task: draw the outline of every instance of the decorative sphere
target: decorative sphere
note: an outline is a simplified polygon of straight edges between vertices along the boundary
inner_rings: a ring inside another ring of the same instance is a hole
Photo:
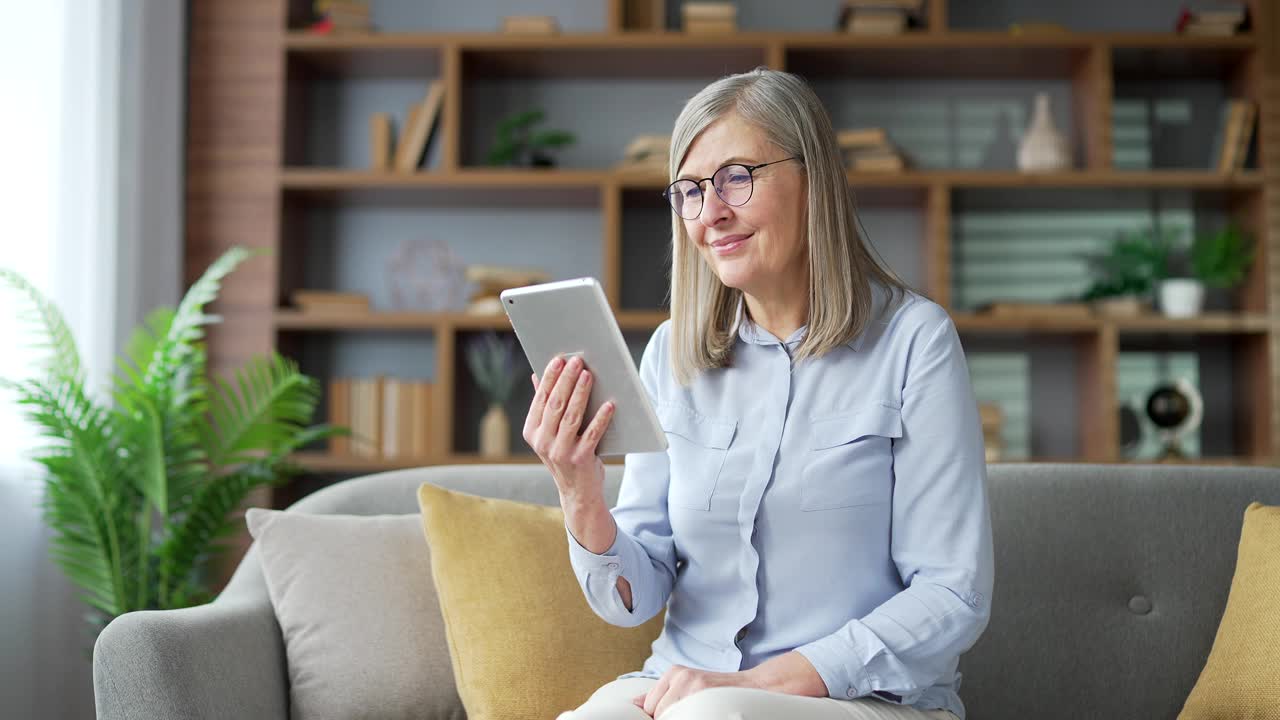
[[[1164,428],[1173,428],[1178,426],[1186,420],[1190,413],[1190,401],[1184,393],[1173,385],[1164,385],[1154,389],[1147,401],[1146,410],[1149,417],[1158,426]]]

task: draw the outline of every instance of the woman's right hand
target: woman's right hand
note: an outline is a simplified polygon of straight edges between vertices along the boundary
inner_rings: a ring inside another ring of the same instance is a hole
[[[583,368],[581,358],[575,355],[566,366],[562,357],[558,356],[547,365],[541,382],[534,373],[531,377],[535,393],[523,430],[523,437],[552,474],[563,504],[577,505],[603,498],[604,465],[595,450],[611,419],[614,407],[612,401],[603,404],[580,437],[577,432],[583,421],[592,382],[592,375]]]

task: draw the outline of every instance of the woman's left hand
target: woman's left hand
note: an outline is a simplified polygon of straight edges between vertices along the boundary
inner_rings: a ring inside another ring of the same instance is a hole
[[[699,670],[679,665],[673,665],[646,694],[633,698],[633,702],[656,720],[670,706],[680,700],[701,690],[714,687],[754,687],[746,672],[731,672],[725,673]]]

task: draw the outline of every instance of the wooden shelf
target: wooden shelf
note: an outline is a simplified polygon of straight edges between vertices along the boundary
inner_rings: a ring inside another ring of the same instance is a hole
[[[490,193],[494,191],[527,192],[557,190],[578,190],[587,198],[607,186],[615,185],[628,189],[649,189],[660,191],[667,183],[665,175],[606,169],[555,169],[537,170],[470,168],[453,171],[428,171],[401,173],[329,168],[307,168],[291,167],[279,171],[279,185],[285,191],[301,193],[375,193],[379,191],[418,190]],[[989,188],[1159,188],[1222,191],[1260,189],[1263,177],[1257,170],[1223,174],[1207,170],[1161,170],[1139,171],[1083,170],[1038,173],[976,170],[911,170],[897,173],[848,172],[848,182],[855,188],[917,188],[922,190],[939,185],[959,190]]]
[[[890,36],[856,35],[832,31],[806,32],[743,31],[724,34],[689,34],[679,31],[655,32],[597,32],[563,33],[551,37],[480,33],[397,32],[319,36],[301,32],[286,32],[283,43],[290,58],[326,72],[354,76],[423,76],[438,73],[442,54],[455,47],[464,56],[471,75],[495,77],[709,77],[723,74],[726,68],[765,64],[769,55],[787,57],[790,70],[814,76],[834,75],[1027,78],[1068,76],[1088,52],[1097,49],[1116,53],[1118,68],[1124,71],[1167,72],[1177,75],[1213,73],[1232,65],[1257,46],[1253,36],[1215,37],[1187,36],[1170,33],[1075,33],[1015,35],[1005,32],[916,32]]]
[[[1131,317],[1098,316],[1083,318],[1038,317],[1020,318],[1001,317],[967,312],[952,312],[957,329],[964,331],[1076,333],[1095,333],[1110,324],[1122,333],[1191,334],[1265,334],[1274,327],[1274,321],[1264,314],[1246,313],[1211,313],[1193,318],[1169,318],[1154,314]],[[485,315],[451,312],[388,312],[318,314],[280,308],[274,315],[275,328],[286,331],[440,330],[443,328],[510,330],[511,326],[506,314]],[[670,316],[667,311],[646,311],[624,310],[615,313],[620,327],[624,331],[653,330]]]

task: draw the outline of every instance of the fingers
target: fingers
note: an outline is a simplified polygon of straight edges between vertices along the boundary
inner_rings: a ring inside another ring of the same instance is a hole
[[[549,400],[549,396],[564,368],[563,358],[557,356],[548,363],[541,381],[535,381],[535,394],[525,423],[524,437],[533,449],[538,450],[536,446],[543,422],[543,417]]]
[[[593,380],[591,373],[584,369],[577,376],[571,391],[571,395],[566,402],[556,432],[556,440],[553,444],[553,453],[558,451],[562,456],[579,457],[575,451],[579,443],[578,430],[582,424]]]
[[[614,413],[615,407],[613,401],[608,401],[599,408],[595,416],[582,435],[579,441],[581,452],[587,455],[594,455],[600,440],[605,432]]]
[[[673,667],[663,674],[656,685],[646,694],[644,704],[642,709],[650,716],[656,718],[659,703],[665,696],[670,685]]]

